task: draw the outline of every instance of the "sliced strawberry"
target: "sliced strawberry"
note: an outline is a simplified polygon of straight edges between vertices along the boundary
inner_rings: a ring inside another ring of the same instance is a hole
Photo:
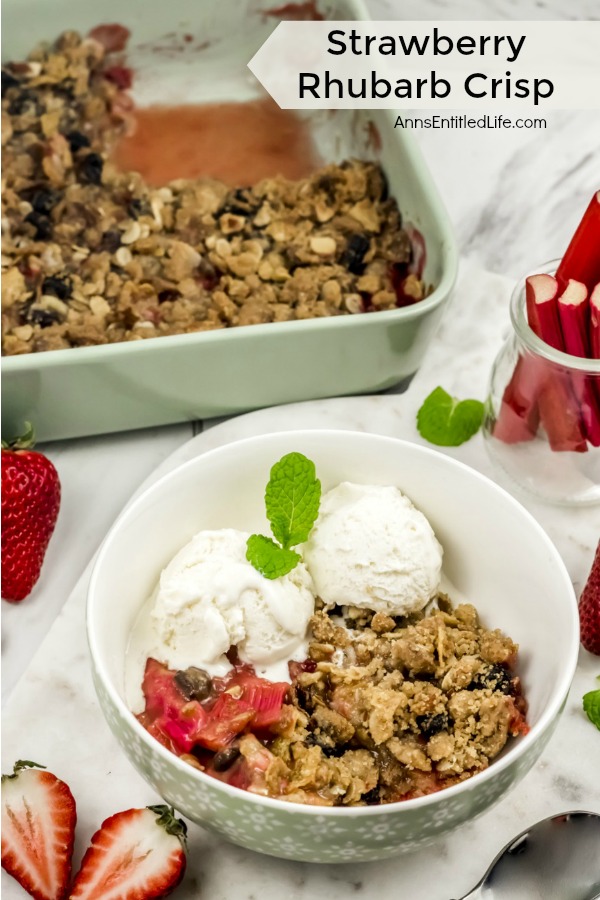
[[[579,603],[580,628],[581,642],[585,649],[594,654],[600,656],[600,541],[596,550],[595,556],[589,576],[580,598]]]
[[[36,763],[18,760],[11,775],[2,775],[2,829],[1,858],[2,866],[35,900],[62,900],[66,897],[70,878],[76,816],[75,801],[69,787],[50,772],[40,770]]]
[[[70,900],[147,900],[164,897],[171,893],[182,880],[186,865],[185,823],[180,819],[176,819],[173,808],[158,805],[140,809],[132,809],[118,813],[105,820],[92,838],[91,845],[86,852],[70,893]]]

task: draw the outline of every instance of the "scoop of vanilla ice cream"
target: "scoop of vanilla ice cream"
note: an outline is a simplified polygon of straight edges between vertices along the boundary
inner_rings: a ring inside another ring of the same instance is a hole
[[[345,482],[330,490],[322,499],[318,519],[303,549],[303,558],[312,576],[316,592],[329,608],[334,605],[349,605],[394,615],[404,615],[421,610],[439,589],[443,552],[427,519],[398,488],[391,486],[361,485]]]
[[[172,668],[183,669],[193,665],[204,668],[212,674],[221,674],[230,667],[224,655],[235,644],[241,659],[250,663],[264,666],[305,651],[308,622],[314,611],[314,594],[312,580],[305,566],[301,562],[287,575],[274,580],[265,579],[246,559],[246,544],[249,534],[232,529],[199,532],[176,555],[162,572],[152,612],[154,629],[159,639],[162,658]]]

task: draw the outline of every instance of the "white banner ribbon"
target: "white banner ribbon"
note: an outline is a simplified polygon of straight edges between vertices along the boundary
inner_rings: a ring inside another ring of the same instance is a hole
[[[501,107],[515,110],[600,109],[600,21],[524,22],[488,21],[454,22],[288,21],[280,23],[248,65],[250,69],[282,109],[382,108],[401,109],[476,109],[490,111]]]

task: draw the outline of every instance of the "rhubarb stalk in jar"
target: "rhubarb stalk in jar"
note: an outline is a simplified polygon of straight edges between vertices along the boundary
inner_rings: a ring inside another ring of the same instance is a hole
[[[484,428],[487,449],[492,459],[515,483],[544,500],[565,505],[582,505],[600,503],[600,360],[586,357],[591,330],[589,304],[574,280],[557,286],[554,278],[559,262],[554,261],[536,269],[534,274],[520,281],[513,292],[510,311],[512,331],[494,362],[489,383]]]

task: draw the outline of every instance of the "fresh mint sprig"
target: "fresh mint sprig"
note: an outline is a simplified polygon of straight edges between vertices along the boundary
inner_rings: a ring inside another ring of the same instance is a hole
[[[600,730],[600,688],[587,692],[583,697],[583,708],[589,720]],[[600,676],[598,676],[597,681],[600,681]]]
[[[289,573],[302,558],[292,548],[306,541],[318,514],[321,495],[321,484],[317,478],[314,463],[301,453],[293,452],[284,456],[272,467],[265,494],[266,513],[275,539],[255,533],[248,538],[246,558],[265,578],[274,579]]]
[[[431,443],[440,446],[458,446],[468,440],[478,431],[482,424],[484,415],[484,406],[481,401],[469,399],[461,401],[453,397],[442,388],[438,386],[427,397],[417,413],[417,428],[422,437]]]

